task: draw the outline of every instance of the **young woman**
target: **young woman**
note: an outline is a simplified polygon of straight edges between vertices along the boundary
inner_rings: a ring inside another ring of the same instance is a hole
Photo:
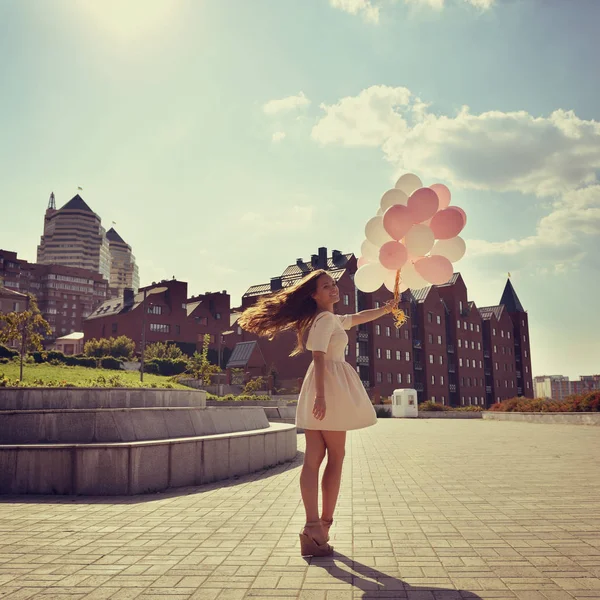
[[[245,311],[238,321],[241,327],[255,334],[272,337],[280,331],[293,330],[297,335],[297,344],[291,356],[304,352],[304,337],[308,329],[306,349],[312,351],[313,361],[309,367],[299,395],[295,425],[305,430],[306,448],[300,480],[301,494],[306,513],[306,523],[300,537],[302,556],[325,556],[333,554],[333,548],[327,543],[339,492],[347,431],[368,427],[377,423],[376,413],[359,377],[353,367],[345,361],[345,351],[348,341],[347,330],[354,326],[370,322],[392,311],[393,300],[381,308],[362,311],[352,315],[334,315],[334,306],[339,300],[339,290],[333,278],[324,270],[316,270],[294,285],[275,294],[264,297],[254,306]],[[319,468],[327,452],[328,459],[321,483],[322,493],[322,513],[319,517],[318,500]]]

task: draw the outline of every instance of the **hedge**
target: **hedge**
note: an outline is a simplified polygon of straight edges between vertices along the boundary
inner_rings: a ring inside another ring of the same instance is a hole
[[[174,360],[170,359],[153,359],[146,362],[144,366],[144,370],[145,372],[158,374],[164,376],[172,376],[185,372],[188,366],[188,362],[183,359],[178,359]],[[149,365],[152,370],[148,369]]]
[[[99,362],[101,368],[106,369],[116,370],[120,370],[122,365],[122,361],[113,357],[106,356],[100,359]]]
[[[492,405],[489,410],[499,412],[600,412],[600,390],[578,395],[573,395],[561,400],[549,400],[537,398],[533,399],[521,397],[509,399]]]
[[[0,344],[0,358],[6,358],[10,359],[15,357],[19,355],[19,352]]]

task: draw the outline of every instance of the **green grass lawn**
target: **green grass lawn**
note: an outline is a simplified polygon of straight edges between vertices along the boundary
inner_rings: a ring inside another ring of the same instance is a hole
[[[24,364],[23,383],[28,384],[40,379],[46,382],[63,382],[80,387],[89,386],[91,382],[96,380],[101,376],[108,380],[116,376],[125,383],[126,387],[135,387],[140,381],[140,373],[136,371],[113,370],[88,368],[79,366],[53,365],[44,363],[40,364]],[[164,387],[169,384],[178,389],[191,389],[174,382],[170,382],[168,377],[144,373],[144,387],[154,384],[159,387]],[[15,380],[19,378],[19,363],[12,361],[6,364],[0,364],[0,377],[4,374],[9,380]]]

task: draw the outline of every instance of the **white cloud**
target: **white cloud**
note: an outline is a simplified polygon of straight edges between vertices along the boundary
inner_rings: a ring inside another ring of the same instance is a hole
[[[286,137],[286,133],[282,131],[277,131],[272,134],[272,141],[275,143],[281,142]]]
[[[273,115],[286,112],[290,112],[309,105],[310,101],[301,90],[297,95],[279,99],[269,100],[263,107],[264,114]]]
[[[330,0],[330,5],[335,8],[339,9],[352,15],[361,15],[365,21],[373,23],[378,23],[379,19],[379,7],[372,4],[370,0]]]
[[[523,239],[492,243],[481,240],[470,241],[471,255],[514,257],[551,260],[556,264],[580,260],[586,248],[585,237],[600,235],[600,186],[597,182],[597,173],[600,168],[600,123],[581,119],[572,111],[559,109],[547,116],[534,116],[524,111],[511,112],[491,111],[473,115],[467,106],[454,115],[440,115],[429,112],[429,106],[403,87],[373,86],[331,105],[322,104],[323,115],[313,127],[312,136],[319,143],[358,147],[380,147],[385,158],[400,172],[411,171],[447,181],[456,188],[518,192],[551,199],[549,214],[540,220],[534,234]]]

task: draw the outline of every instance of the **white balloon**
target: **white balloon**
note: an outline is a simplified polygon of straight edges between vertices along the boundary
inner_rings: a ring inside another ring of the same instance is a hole
[[[396,274],[398,272],[394,271],[388,270],[388,274],[384,281],[384,285],[388,291],[394,293]],[[401,293],[409,287],[401,280],[399,286],[399,292]]]
[[[435,241],[435,237],[429,226],[422,224],[416,224],[409,230],[405,237],[405,245],[410,256],[425,256],[433,248]]]
[[[375,245],[368,240],[364,240],[361,246],[361,254],[364,258],[370,262],[379,262],[379,247]]]
[[[408,261],[401,271],[401,276],[402,280],[410,289],[415,291],[429,286],[430,284],[417,273],[413,263]]]
[[[394,205],[399,204],[407,206],[408,202],[408,196],[405,192],[400,189],[394,189],[389,190],[382,196],[380,206],[381,204],[381,210],[384,212],[389,208]]]
[[[419,177],[411,173],[408,173],[401,176],[395,184],[395,188],[402,190],[408,197],[416,190],[424,186],[423,185]]]
[[[387,269],[386,269],[378,263],[369,263],[359,268],[356,273],[354,279],[355,284],[358,289],[366,293],[371,293],[377,291],[382,285],[387,273]]]
[[[383,225],[383,216],[375,216],[368,221],[365,230],[365,235],[368,241],[377,246],[381,246],[387,242],[392,241],[392,237],[388,234]]]
[[[453,263],[459,261],[464,255],[466,251],[466,245],[464,241],[460,236],[448,239],[441,239],[436,242],[435,245],[431,251],[431,255],[440,255],[445,257]]]

